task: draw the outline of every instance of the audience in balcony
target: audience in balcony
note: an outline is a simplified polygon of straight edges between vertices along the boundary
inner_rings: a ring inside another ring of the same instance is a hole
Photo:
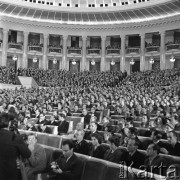
[[[38,42],[30,42],[29,41],[28,46],[33,47],[33,46],[38,47],[43,47],[43,44]]]
[[[88,46],[87,49],[99,49],[100,51],[101,47],[102,46]]]
[[[120,45],[109,45],[105,48],[108,49],[120,49],[121,48]]]
[[[59,44],[60,45],[54,44],[50,44],[49,43],[48,48],[58,48],[62,49],[63,47],[63,46]]]
[[[175,40],[173,41],[169,41],[164,45],[171,45],[176,44],[180,44],[180,40]]]
[[[160,45],[160,43],[154,42],[151,43],[145,42],[145,47],[159,47]]]

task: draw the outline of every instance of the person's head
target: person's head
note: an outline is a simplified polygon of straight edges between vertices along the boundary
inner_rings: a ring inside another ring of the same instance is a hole
[[[74,145],[72,140],[65,140],[62,144],[62,150],[65,158],[68,158],[72,156],[73,154]]]
[[[8,128],[10,120],[8,113],[2,113],[0,116],[0,129],[4,128]]]
[[[139,143],[136,139],[132,138],[131,137],[128,141],[127,146],[127,150],[129,153],[133,153],[138,149]]]
[[[75,111],[78,111],[79,107],[78,109],[78,105],[75,105],[74,108]]]
[[[143,115],[142,120],[142,121],[145,125],[148,121],[148,119],[147,115]]]
[[[179,116],[177,115],[172,115],[171,120],[171,124],[174,126],[179,123]]]
[[[46,128],[46,124],[42,123],[44,124],[40,124],[40,127],[43,132]]]
[[[149,158],[156,157],[159,153],[160,149],[158,145],[153,143],[149,145],[147,149],[147,155]]]
[[[85,133],[83,130],[79,130],[75,133],[75,137],[78,142],[81,142],[83,140]]]
[[[79,122],[78,124],[77,122],[76,129],[77,130],[83,130],[84,126],[83,123]]]
[[[97,146],[102,143],[102,137],[97,133],[95,133],[91,135],[91,139],[93,146]]]
[[[55,116],[53,115],[50,117],[50,121],[53,122],[55,121]]]
[[[39,116],[39,118],[42,122],[45,118],[44,113],[43,115],[42,112]]]
[[[35,134],[29,134],[28,137],[27,143],[30,145],[34,146],[37,142],[37,138]]]
[[[177,142],[178,141],[178,137],[176,132],[174,131],[170,131],[172,132],[167,132],[167,138],[169,143],[174,146]]]
[[[94,114],[96,110],[96,108],[94,107],[91,108],[91,113]]]
[[[111,136],[110,138],[109,136],[108,143],[109,144],[111,149],[114,150],[119,146],[120,142],[119,137],[115,136]]]
[[[162,133],[159,131],[154,129],[151,134],[151,137],[152,141],[156,142],[160,140],[162,137]]]
[[[134,127],[130,127],[128,133],[128,137],[131,138],[135,138],[137,136],[138,132],[136,128]]]
[[[87,115],[88,111],[87,113],[87,109],[84,108],[82,111],[82,113],[84,116]]]
[[[105,116],[102,121],[104,125],[105,124],[108,124],[110,122],[110,118],[107,116]]]
[[[96,132],[97,128],[97,123],[95,122],[91,122],[90,124],[90,128],[91,132]]]

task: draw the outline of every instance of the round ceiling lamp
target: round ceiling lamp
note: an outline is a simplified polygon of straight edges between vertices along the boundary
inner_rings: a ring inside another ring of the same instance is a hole
[[[57,64],[57,59],[55,57],[53,60],[53,64]]]
[[[115,63],[112,59],[111,64],[113,67],[115,64]]]
[[[76,63],[75,59],[73,59],[72,64],[75,65],[76,65]]]
[[[13,61],[17,61],[18,58],[17,55],[15,55],[12,57]]]
[[[170,62],[175,62],[175,59],[173,55],[172,55],[170,59]]]
[[[134,65],[135,63],[134,59],[132,58],[131,57],[130,64],[130,65]]]
[[[37,57],[34,57],[33,60],[34,64],[35,63],[38,61]]]
[[[154,59],[155,58],[151,57],[149,62],[151,63],[149,64],[153,64],[154,63]]]
[[[95,65],[95,63],[94,58],[91,62],[91,65]]]

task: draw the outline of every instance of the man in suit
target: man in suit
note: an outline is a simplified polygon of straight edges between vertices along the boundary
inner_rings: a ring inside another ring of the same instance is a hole
[[[178,141],[178,136],[176,132],[174,131],[169,132],[167,133],[167,137],[169,145],[168,147],[167,145],[167,149],[168,153],[167,154],[175,156],[180,156],[180,149],[179,151],[180,147],[180,143]]]
[[[0,116],[0,142],[1,146],[0,151],[0,180],[19,180],[18,175],[17,165],[16,161],[19,155],[25,158],[29,158],[31,156],[31,152],[30,151],[20,135],[16,134],[16,135],[12,132],[8,131],[7,129],[9,122],[9,115],[6,113],[2,113]]]
[[[89,145],[84,139],[85,132],[82,130],[77,130],[77,132],[75,134],[76,141],[75,139],[74,144],[74,152],[86,155],[88,155],[89,151]]]
[[[153,143],[149,145],[147,149],[147,154],[148,158],[145,160],[144,164],[146,168],[146,171],[157,174],[164,175],[166,174],[167,164],[166,160],[163,158],[159,156],[160,149],[158,145]],[[161,169],[157,167],[163,167],[161,166],[165,167]]]
[[[89,140],[91,140],[91,135],[96,133],[97,134],[98,134],[97,127],[97,123],[95,122],[91,122],[90,125],[90,131],[86,131],[84,139]]]
[[[145,156],[144,156],[137,150],[139,145],[139,142],[134,138],[132,138],[128,140],[127,148],[127,152],[126,150],[122,155],[122,160],[121,160],[123,163],[124,161],[127,166],[131,166],[133,168],[139,169],[141,165],[142,166],[144,164],[144,160]]]
[[[43,133],[52,134],[52,132],[51,128],[50,128],[45,124],[47,123],[42,123],[44,124],[40,124],[38,127],[38,131]]]
[[[59,136],[61,134],[66,134],[67,133],[69,128],[69,123],[64,119],[66,118],[65,114],[61,114],[63,113],[59,114],[59,121],[60,119],[58,127],[58,132]]]
[[[84,117],[84,128],[88,128],[88,127],[90,123],[91,115],[89,114],[88,113],[87,109],[83,109],[81,116],[82,117]]]
[[[37,139],[35,134],[29,134],[28,137],[27,144],[28,142],[28,147],[31,152],[31,156],[25,163],[25,170],[27,175],[27,179],[30,180],[36,180],[36,174],[43,171],[46,168],[47,162],[46,154],[44,148],[38,144],[37,143]]]
[[[49,178],[52,180],[60,179],[61,180],[77,180],[81,179],[81,175],[83,167],[83,162],[75,155],[73,151],[74,147],[72,140],[67,140],[62,143],[62,149],[64,156],[57,159],[56,162],[52,162],[51,165],[51,167],[54,173],[55,173],[55,177]]]

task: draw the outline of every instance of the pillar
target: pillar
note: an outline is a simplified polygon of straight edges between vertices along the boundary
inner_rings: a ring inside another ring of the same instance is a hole
[[[66,67],[67,62],[67,42],[68,36],[67,35],[63,35],[63,51],[62,64],[62,69],[68,69],[66,68],[67,66]]]
[[[101,57],[101,71],[105,71],[105,65],[106,59],[105,61],[106,57],[106,36],[101,36],[101,52],[102,50]]]
[[[84,71],[86,66],[86,62],[87,64],[86,59],[86,46],[87,36],[82,36],[83,43],[82,48],[82,60],[81,67],[81,71]]]
[[[24,37],[23,40],[23,53],[22,66],[23,68],[27,68],[28,64],[28,38],[29,32],[23,32]]]
[[[48,34],[44,34],[43,37],[44,38],[43,45],[43,52],[42,67],[44,69],[48,69],[48,63],[47,52],[48,48],[47,50],[48,42],[49,35]]]
[[[165,53],[165,31],[161,31],[163,32],[160,32],[161,37],[160,52],[160,68],[161,70],[165,69],[165,56],[166,58]]]
[[[145,34],[140,34],[141,40],[141,47],[140,60],[140,71],[145,71]]]
[[[10,30],[4,29],[3,30],[3,41],[2,56],[2,60],[1,64],[2,66],[6,66],[7,60],[7,56],[8,42],[8,31]]]
[[[121,55],[120,68],[121,72],[124,72],[125,70],[125,41],[126,35],[122,35],[121,38]]]

